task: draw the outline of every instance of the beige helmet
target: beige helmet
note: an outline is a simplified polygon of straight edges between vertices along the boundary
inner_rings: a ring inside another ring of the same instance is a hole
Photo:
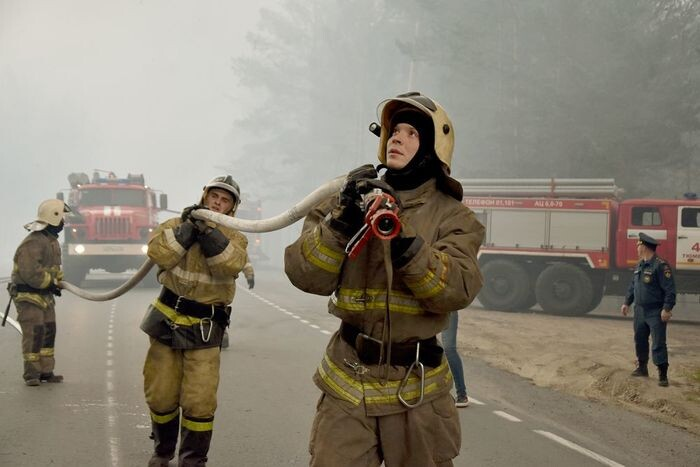
[[[382,101],[377,108],[377,116],[380,122],[380,141],[378,151],[378,158],[382,164],[386,164],[386,151],[391,129],[390,123],[394,115],[400,110],[408,108],[414,108],[429,116],[434,126],[434,151],[441,163],[444,175],[442,179],[444,191],[461,201],[463,192],[461,184],[449,176],[454,145],[454,129],[452,123],[442,106],[433,100],[417,92],[410,92]]]
[[[39,231],[45,229],[48,225],[57,226],[64,220],[64,214],[71,211],[70,207],[63,201],[58,199],[49,199],[44,201],[39,205],[37,213],[37,219],[29,224],[25,225],[25,228],[30,231]]]
[[[233,180],[232,176],[227,174],[215,177],[203,187],[203,192],[200,203],[203,204],[208,191],[213,188],[218,188],[227,191],[233,196],[234,206],[229,214],[230,215],[234,214],[240,202],[240,186]]]

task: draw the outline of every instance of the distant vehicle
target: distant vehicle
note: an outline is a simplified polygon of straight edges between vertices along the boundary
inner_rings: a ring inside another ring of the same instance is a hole
[[[539,304],[546,314],[577,315],[588,313],[599,305],[603,295],[624,295],[638,260],[636,246],[639,233],[644,232],[661,242],[656,253],[670,263],[675,272],[675,280],[678,293],[700,293],[700,201],[690,193],[683,199],[620,199],[621,191],[612,179],[463,179],[464,196],[463,203],[474,211],[486,229],[486,236],[479,253],[479,262],[486,282],[477,298],[487,308],[506,311],[525,310]]]
[[[72,173],[67,177],[71,188],[67,190],[66,203],[70,206],[73,212],[66,217],[65,234],[62,250],[63,267],[66,280],[79,285],[91,269],[103,269],[109,272],[122,272],[140,267],[146,259],[147,243],[150,235],[158,225],[158,212],[167,209],[167,195],[161,192],[157,204],[156,199],[157,191],[146,185],[142,174],[128,174],[126,178],[119,178],[112,172],[95,170],[91,180],[86,173]],[[58,192],[57,197],[63,200],[65,196],[63,192]]]
[[[251,198],[243,195],[239,206],[236,212],[235,216],[242,219],[253,220],[258,220],[262,219],[262,209],[260,200]],[[250,261],[255,264],[268,259],[262,249],[262,238],[260,233],[244,232],[248,239],[248,245],[247,250]]]

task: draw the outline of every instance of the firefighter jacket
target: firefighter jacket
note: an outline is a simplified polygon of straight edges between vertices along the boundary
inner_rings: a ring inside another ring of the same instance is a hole
[[[220,346],[230,311],[229,305],[235,296],[235,280],[247,261],[247,238],[239,232],[220,225],[207,234],[198,233],[197,240],[186,248],[178,240],[177,234],[182,221],[177,217],[163,223],[158,227],[149,241],[148,256],[158,265],[158,280],[164,287],[163,292],[149,307],[141,326],[142,330],[162,343],[178,349],[194,349]],[[211,317],[197,317],[178,301],[167,306],[163,297],[164,292],[175,296],[184,303],[197,302],[196,306],[211,305]],[[222,311],[226,312],[225,320],[219,319]]]
[[[672,310],[675,305],[676,299],[675,283],[671,267],[665,260],[655,255],[647,261],[641,259],[635,269],[633,274],[633,278],[628,288],[624,303],[630,306],[633,302],[645,309],[661,311],[661,309]]]
[[[38,291],[18,291],[14,297],[15,302],[29,302],[46,311],[55,305],[54,297],[48,288],[62,279],[60,246],[57,237],[45,230],[33,232],[26,236],[17,249],[14,258],[12,277],[12,283],[20,288],[28,286]]]
[[[400,219],[405,229],[412,228],[423,241],[415,241],[408,250],[411,259],[393,267],[393,280],[389,288],[385,260],[391,262],[385,249],[389,243],[372,237],[356,259],[349,260],[344,252],[348,239],[330,228],[325,218],[338,205],[337,196],[320,203],[307,215],[300,238],[285,250],[285,270],[292,283],[301,290],[320,295],[330,295],[329,312],[374,339],[383,339],[387,301],[389,306],[391,343],[403,343],[432,338],[447,326],[449,313],[463,308],[470,304],[481,288],[482,280],[477,261],[477,253],[483,239],[484,229],[471,210],[438,189],[434,178],[412,190],[397,192],[401,205]],[[356,350],[335,332],[314,377],[315,384],[327,394],[357,406],[364,400],[368,416],[388,415],[406,410],[396,395],[408,368],[403,366],[369,365],[359,364]],[[444,355],[439,365],[425,368],[424,402],[436,399],[450,390],[453,381]],[[415,404],[420,395],[420,378],[412,373],[402,391],[402,397]]]

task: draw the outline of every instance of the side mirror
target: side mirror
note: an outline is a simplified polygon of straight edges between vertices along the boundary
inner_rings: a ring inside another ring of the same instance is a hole
[[[162,193],[161,193],[159,197],[160,207],[161,210],[165,210],[168,208],[167,195],[168,194]]]
[[[63,192],[57,192],[56,197],[56,199],[63,201],[64,201],[64,196]]]

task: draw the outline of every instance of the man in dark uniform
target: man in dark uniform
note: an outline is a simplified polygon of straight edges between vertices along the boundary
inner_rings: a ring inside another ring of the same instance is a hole
[[[668,386],[667,372],[668,368],[668,359],[666,341],[666,332],[667,322],[671,319],[676,295],[673,273],[669,264],[655,253],[658,241],[644,233],[640,233],[637,248],[640,260],[634,272],[633,278],[621,309],[622,315],[627,316],[630,304],[635,303],[634,314],[634,333],[635,347],[638,365],[631,376],[648,376],[647,364],[649,356],[649,339],[650,333],[652,340],[652,358],[659,371],[659,386]]]

